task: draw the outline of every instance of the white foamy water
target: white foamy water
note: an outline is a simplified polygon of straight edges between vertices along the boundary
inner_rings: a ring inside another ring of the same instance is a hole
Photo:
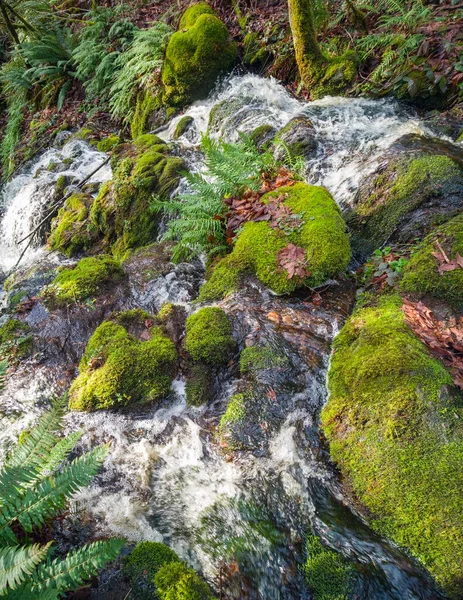
[[[0,207],[4,214],[0,224],[0,270],[6,273],[14,266],[29,240],[18,243],[38,225],[56,199],[55,194],[55,184],[62,175],[71,183],[76,184],[82,181],[104,162],[108,155],[97,151],[81,140],[72,140],[60,148],[50,148],[35,161],[28,165],[22,173],[15,177],[3,188],[0,200]],[[22,260],[22,265],[34,262],[43,255],[42,245],[34,241]],[[101,183],[111,179],[112,173],[108,163],[90,179],[88,183]]]

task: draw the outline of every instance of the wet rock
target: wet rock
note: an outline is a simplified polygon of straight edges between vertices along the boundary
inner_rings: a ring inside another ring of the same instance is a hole
[[[463,208],[463,172],[461,164],[463,153],[457,146],[418,136],[406,136],[393,145],[374,173],[369,175],[361,182],[354,200],[353,208],[346,213],[346,219],[352,231],[351,242],[355,256],[365,258],[375,249],[386,243],[407,243],[428,233],[434,223],[450,218]]]
[[[293,157],[300,156],[306,159],[313,157],[317,149],[316,131],[309,118],[303,115],[293,117],[280,131],[277,135],[275,143],[275,155],[278,160],[284,160],[287,156],[288,150]],[[279,146],[279,143],[284,145],[284,147]]]

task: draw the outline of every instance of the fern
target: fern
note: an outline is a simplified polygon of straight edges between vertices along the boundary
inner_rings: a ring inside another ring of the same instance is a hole
[[[104,566],[108,560],[113,560],[119,553],[124,542],[120,540],[99,541],[69,553],[67,557],[51,560],[49,555],[51,542],[42,546],[37,544],[27,545],[22,540],[29,540],[43,523],[64,507],[68,499],[84,486],[88,485],[99,469],[107,455],[107,447],[100,446],[67,464],[66,459],[80,437],[80,431],[63,438],[58,437],[65,410],[65,398],[53,404],[52,409],[43,414],[35,428],[12,451],[5,464],[0,470],[0,596],[6,592],[9,598],[34,599],[57,598],[61,593],[73,589]]]
[[[0,362],[0,392],[4,387],[6,378],[6,374],[8,366],[8,361],[9,360],[5,359],[1,361]]]
[[[171,28],[164,23],[158,22],[151,28],[135,32],[133,41],[128,50],[117,57],[115,63],[118,73],[110,92],[111,99],[110,106],[112,115],[127,124],[131,121],[135,112],[135,99],[140,92],[156,90],[160,84],[160,76],[165,47],[172,32]]]
[[[207,137],[202,138],[201,147],[205,155],[205,163],[206,169],[204,173],[187,173],[185,177],[190,191],[168,202],[154,201],[153,206],[154,211],[162,211],[173,218],[168,223],[164,239],[178,241],[173,250],[173,260],[177,261],[200,255],[203,251],[211,254],[223,251],[227,248],[225,236],[224,217],[228,209],[223,199],[230,196],[239,195],[246,189],[258,190],[261,184],[260,175],[265,171],[270,171],[276,167],[275,159],[270,152],[260,153],[248,137],[242,135],[236,144],[215,141]]]

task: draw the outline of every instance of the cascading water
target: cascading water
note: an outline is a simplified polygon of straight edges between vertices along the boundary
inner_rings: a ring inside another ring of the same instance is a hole
[[[320,444],[317,417],[326,397],[325,381],[331,343],[352,303],[352,292],[336,291],[325,309],[296,300],[278,299],[259,288],[222,304],[233,319],[235,339],[244,345],[250,336],[283,349],[292,364],[293,385],[270,381],[278,390],[278,404],[267,422],[256,422],[250,434],[265,441],[258,452],[245,452],[234,458],[222,454],[213,430],[239,383],[233,370],[224,372],[213,404],[194,409],[186,405],[183,380],[176,380],[171,394],[160,407],[122,412],[70,413],[67,418],[67,429],[84,428],[83,447],[111,441],[111,453],[104,470],[92,486],[76,499],[76,508],[85,508],[102,531],[125,536],[130,540],[164,540],[216,585],[227,554],[227,543],[233,540],[235,552],[241,555],[238,575],[227,573],[237,584],[226,589],[227,598],[290,600],[307,598],[299,565],[303,558],[302,541],[311,523],[326,542],[363,566],[358,597],[376,600],[440,598],[427,577],[401,552],[374,534],[351,508],[344,506],[341,486]],[[192,169],[201,169],[200,136],[207,131],[211,110],[219,104],[233,107],[211,134],[233,141],[239,132],[248,132],[263,124],[280,128],[297,115],[308,115],[315,129],[318,150],[307,162],[307,181],[327,186],[341,206],[349,203],[361,178],[374,169],[382,152],[406,133],[427,133],[424,126],[392,100],[329,98],[304,104],[291,97],[278,82],[252,75],[229,78],[207,101],[195,104],[185,113],[194,119],[192,126],[177,140],[172,142],[179,117],[160,136],[173,143]],[[73,182],[80,181],[106,158],[82,142],[73,140],[60,149],[51,149],[7,185],[3,192],[5,210],[0,230],[0,269],[9,270],[20,254],[15,242],[29,233],[45,212],[58,178],[63,174]],[[1,397],[0,444],[11,438],[27,425],[42,408],[39,402],[60,378],[64,367],[54,365],[41,380],[39,367],[34,367],[34,377],[45,382],[37,396],[26,399],[26,391],[34,396],[35,390],[20,383],[31,377],[27,369],[11,377]],[[202,267],[181,265],[171,272],[150,282],[141,292],[132,288],[116,307],[158,309],[163,301],[181,302],[190,310]],[[280,331],[276,336],[269,320],[269,314],[283,314]],[[109,166],[99,172],[94,181],[103,182],[111,177]],[[43,252],[36,247],[26,258],[34,265]],[[38,309],[30,319],[47,319]],[[53,162],[57,164],[52,171],[43,169]]]

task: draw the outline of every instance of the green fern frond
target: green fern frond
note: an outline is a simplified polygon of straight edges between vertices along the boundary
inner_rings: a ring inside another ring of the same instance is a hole
[[[8,361],[9,360],[5,359],[1,361],[0,362],[0,392],[4,387],[6,378],[6,374],[8,367]]]
[[[28,575],[30,576],[39,564],[46,558],[51,542],[44,546],[37,544],[29,546],[11,546],[0,548],[0,596],[4,595],[9,588],[13,590],[23,583]]]

